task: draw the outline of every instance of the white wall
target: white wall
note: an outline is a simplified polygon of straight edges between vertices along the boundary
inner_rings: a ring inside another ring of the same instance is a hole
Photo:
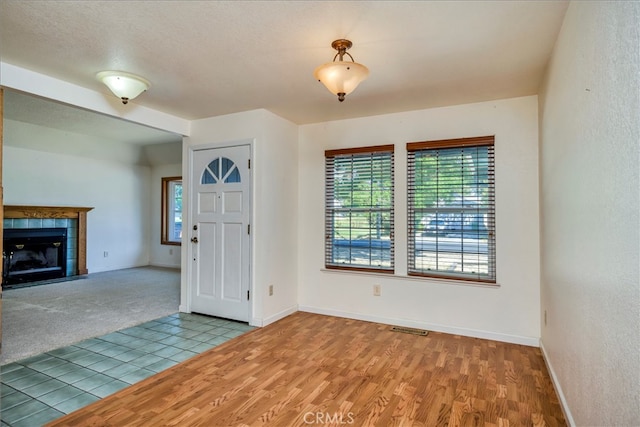
[[[136,164],[140,158],[139,148],[106,140],[98,140],[82,135],[10,120],[4,120],[3,184],[4,188],[4,203],[10,205],[84,206],[95,208],[87,214],[87,267],[90,273],[146,265],[149,261],[148,242],[149,238],[150,180],[150,168]],[[106,250],[109,257],[102,256]]]
[[[182,176],[182,163],[177,164],[159,165],[151,167],[151,204],[150,209],[151,213],[150,230],[150,234],[151,238],[149,243],[150,251],[150,265],[165,267],[180,268],[181,260],[181,247],[174,245],[161,245],[161,206],[162,178],[167,177],[171,177]]]
[[[547,312],[547,325],[542,328],[542,346],[576,425],[638,426],[640,419],[640,205],[639,197],[640,85],[640,2],[572,2],[567,12],[541,92],[541,282],[541,309]]]
[[[292,123],[281,118],[265,110],[262,117],[264,129],[263,141],[257,140],[255,147],[255,161],[254,172],[255,184],[254,199],[256,203],[254,211],[255,239],[255,271],[257,290],[261,293],[263,309],[262,318],[264,326],[297,310],[298,296],[298,269],[297,264],[298,242],[298,223],[299,219],[298,206],[298,127]],[[274,286],[274,296],[268,296],[268,285]]]
[[[537,96],[519,98],[300,126],[299,185],[299,306],[303,310],[463,334],[536,345],[540,335],[539,292],[538,151]],[[496,169],[497,287],[479,286],[407,277],[406,196],[406,142],[491,135],[495,135]],[[395,143],[395,220],[395,234],[396,272],[394,276],[324,271],[324,150],[330,149]],[[372,291],[373,284],[381,284],[382,296],[374,297]]]
[[[185,150],[183,154],[183,170],[188,171],[188,148],[204,144],[222,146],[242,142],[253,141],[252,166],[253,187],[252,192],[252,316],[251,323],[255,325],[265,325],[297,310],[297,268],[296,264],[298,203],[297,162],[297,126],[265,110],[255,110],[247,112],[199,120],[192,122],[190,137],[185,138]],[[181,309],[185,309],[188,268],[183,268]],[[274,285],[274,296],[268,296],[268,285]],[[183,248],[183,266],[185,265],[187,249]],[[183,209],[188,203],[187,199],[183,199]]]

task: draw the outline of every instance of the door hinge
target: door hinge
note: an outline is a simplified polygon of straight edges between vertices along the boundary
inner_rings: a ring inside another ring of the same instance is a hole
[[[247,294],[247,300],[250,300],[250,292],[248,289]]]
[[[251,159],[248,159],[248,169],[251,169]]]
[[[247,229],[247,234],[250,234],[250,224],[248,224]]]

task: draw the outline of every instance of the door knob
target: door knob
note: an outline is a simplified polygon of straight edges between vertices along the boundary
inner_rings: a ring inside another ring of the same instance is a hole
[[[191,242],[196,243],[198,243],[198,238],[194,236],[194,237],[191,238]]]

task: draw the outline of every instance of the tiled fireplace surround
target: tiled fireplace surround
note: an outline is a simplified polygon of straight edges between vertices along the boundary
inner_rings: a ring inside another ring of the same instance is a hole
[[[4,205],[4,212],[3,229],[45,228],[67,228],[67,277],[88,274],[86,266],[86,213],[93,208],[85,207],[64,207],[42,206],[18,206]]]

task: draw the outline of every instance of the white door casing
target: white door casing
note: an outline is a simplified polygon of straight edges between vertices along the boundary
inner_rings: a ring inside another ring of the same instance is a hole
[[[230,147],[192,150],[192,162],[190,202],[191,230],[185,230],[187,238],[185,244],[190,245],[191,278],[189,287],[191,307],[190,311],[215,316],[243,321],[249,321],[250,257],[250,199],[251,181],[249,164],[251,151],[250,144]]]

